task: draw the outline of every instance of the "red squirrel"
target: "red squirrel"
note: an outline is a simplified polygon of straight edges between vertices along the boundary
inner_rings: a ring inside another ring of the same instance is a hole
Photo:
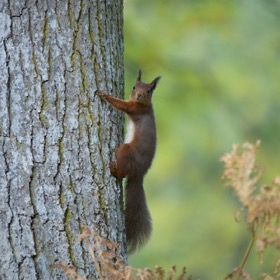
[[[161,77],[157,77],[150,83],[143,83],[141,80],[141,70],[140,68],[135,85],[132,91],[130,100],[124,100],[112,97],[99,91],[99,96],[111,104],[115,108],[124,112],[128,115],[128,129],[124,144],[118,148],[116,156],[116,162],[110,162],[110,169],[111,173],[120,183],[124,177],[126,177],[125,200],[125,222],[128,248],[128,252],[131,253],[143,246],[150,236],[152,229],[151,217],[147,206],[143,186],[143,179],[151,165],[155,153],[156,145],[156,128],[152,104],[152,95]]]

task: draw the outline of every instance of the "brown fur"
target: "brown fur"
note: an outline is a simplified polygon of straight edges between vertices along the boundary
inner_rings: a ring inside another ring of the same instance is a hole
[[[111,162],[110,167],[111,172],[120,182],[125,177],[127,178],[126,191],[126,199],[125,216],[128,250],[131,253],[142,246],[148,239],[152,231],[151,218],[146,203],[145,195],[143,187],[143,180],[144,176],[150,167],[155,153],[156,143],[156,129],[152,104],[152,95],[161,77],[156,78],[149,84],[141,82],[141,70],[139,70],[135,85],[132,91],[130,100],[123,100],[115,98],[103,93],[99,93],[100,97],[110,103],[113,107],[126,113],[134,124],[134,133],[131,142],[123,144],[118,148],[116,162]]]

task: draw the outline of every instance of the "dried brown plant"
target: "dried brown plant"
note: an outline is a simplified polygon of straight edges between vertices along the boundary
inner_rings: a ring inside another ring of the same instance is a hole
[[[226,185],[233,188],[236,196],[240,200],[242,209],[246,212],[246,222],[251,235],[251,240],[240,265],[237,269],[230,274],[230,276],[236,274],[236,279],[240,279],[241,276],[244,279],[250,279],[248,274],[243,271],[244,266],[254,244],[256,244],[258,253],[259,253],[261,262],[263,261],[263,254],[265,249],[270,246],[280,250],[280,177],[278,176],[271,184],[260,187],[256,186],[263,173],[261,169],[257,168],[255,163],[257,150],[260,145],[260,141],[257,141],[256,144],[245,143],[242,145],[234,145],[232,151],[223,155],[221,159],[225,166],[223,176],[227,181]],[[280,276],[279,269],[280,258],[277,262],[275,273],[272,275],[265,274],[263,279],[274,279],[273,276]],[[225,278],[229,280],[234,278]]]
[[[125,264],[125,262],[121,256],[120,250],[118,244],[101,237],[94,231],[86,226],[82,226],[82,233],[78,236],[78,241],[84,241],[87,245],[88,248],[100,280],[108,279],[111,280],[162,280],[166,279],[171,280],[185,280],[183,279],[191,280],[190,275],[188,278],[186,268],[184,267],[181,273],[177,276],[176,268],[174,265],[165,278],[165,270],[161,267],[156,267],[155,270],[147,269],[136,269]],[[53,268],[61,268],[70,279],[85,280],[83,277],[78,274],[76,268],[67,265],[61,262],[58,262],[53,265]],[[94,240],[91,243],[90,239]]]
[[[52,265],[51,269],[59,268],[63,270],[66,275],[69,279],[82,280],[84,280],[84,278],[79,275],[76,268],[72,266],[69,266],[60,261],[59,261]]]

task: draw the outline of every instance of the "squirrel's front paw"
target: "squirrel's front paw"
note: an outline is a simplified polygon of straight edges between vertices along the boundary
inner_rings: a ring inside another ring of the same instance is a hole
[[[100,91],[98,91],[98,96],[103,99],[105,100],[108,95]]]

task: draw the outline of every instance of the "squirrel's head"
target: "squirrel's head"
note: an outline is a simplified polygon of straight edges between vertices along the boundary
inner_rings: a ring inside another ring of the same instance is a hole
[[[131,94],[131,99],[144,104],[151,104],[152,95],[161,77],[160,76],[155,78],[151,83],[143,83],[141,80],[141,78],[142,72],[140,68],[137,76],[136,81]]]

